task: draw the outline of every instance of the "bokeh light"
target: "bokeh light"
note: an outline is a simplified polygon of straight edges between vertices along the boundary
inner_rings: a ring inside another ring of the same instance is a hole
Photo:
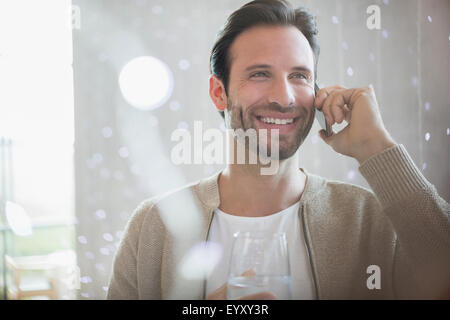
[[[190,249],[183,259],[181,263],[181,272],[184,278],[189,279],[202,279],[206,276],[207,278],[219,262],[222,256],[223,252],[222,248],[219,244],[212,242],[201,242]]]
[[[155,109],[163,105],[171,96],[173,89],[173,76],[171,71],[165,63],[155,57],[147,56],[142,56],[131,60],[124,66],[119,76],[119,85],[123,96],[129,104],[139,109],[146,110],[150,110]]]

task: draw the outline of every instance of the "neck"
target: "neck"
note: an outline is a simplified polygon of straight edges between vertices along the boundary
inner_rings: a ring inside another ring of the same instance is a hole
[[[284,160],[280,160],[278,170],[272,175],[261,175],[262,164],[228,164],[219,177],[219,190],[221,202],[219,208],[223,211],[229,214],[241,216],[249,216],[253,217],[266,216],[283,210],[299,201],[304,189],[306,182],[306,177],[304,173],[299,170],[298,165],[298,151],[291,157]]]

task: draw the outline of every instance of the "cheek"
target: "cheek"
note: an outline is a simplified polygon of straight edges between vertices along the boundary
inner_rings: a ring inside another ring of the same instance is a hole
[[[230,92],[228,99],[228,103],[231,119],[235,124],[238,119],[240,123],[248,121],[249,117],[249,106],[256,105],[262,101],[261,96],[262,98],[261,92],[258,93],[258,90],[254,90],[247,85],[244,90],[235,90]]]
[[[300,87],[296,92],[296,99],[297,105],[299,105],[303,106],[309,110],[312,110],[313,108],[315,97],[314,91],[311,87],[307,86],[303,86],[305,87]]]
[[[244,86],[239,88],[234,96],[236,99],[232,100],[235,105],[248,106],[256,104],[264,99],[263,89],[255,85],[246,85]]]

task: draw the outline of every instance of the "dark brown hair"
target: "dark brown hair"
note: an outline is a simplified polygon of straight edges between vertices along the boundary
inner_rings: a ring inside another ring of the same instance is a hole
[[[257,25],[294,26],[299,29],[308,41],[312,49],[314,56],[314,71],[315,79],[317,79],[317,65],[320,49],[317,39],[318,31],[316,25],[315,18],[302,6],[295,9],[285,0],[256,0],[246,4],[231,14],[218,34],[210,56],[210,73],[215,75],[223,82],[226,94],[228,95],[228,90],[230,67],[230,62],[229,51],[232,44],[239,34],[250,28]],[[224,111],[219,111],[222,117],[224,117]]]

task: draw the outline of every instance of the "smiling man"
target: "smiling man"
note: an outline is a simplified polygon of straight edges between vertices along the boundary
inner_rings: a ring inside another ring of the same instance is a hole
[[[371,87],[347,88],[336,86],[323,88],[315,95],[314,89],[319,51],[316,26],[313,18],[304,8],[294,9],[285,1],[258,0],[247,4],[232,14],[219,34],[211,54],[210,97],[222,115],[229,130],[229,157],[235,157],[237,144],[237,131],[268,130],[267,139],[259,139],[255,148],[246,143],[246,153],[258,152],[261,147],[271,149],[272,139],[277,139],[279,153],[269,155],[279,159],[279,169],[273,175],[262,175],[260,169],[264,166],[261,162],[238,164],[233,161],[217,174],[164,196],[145,201],[131,218],[116,256],[108,295],[109,299],[164,299],[176,297],[183,299],[225,299],[231,248],[234,233],[238,231],[256,231],[268,234],[281,231],[287,235],[292,283],[292,298],[297,299],[379,299],[444,298],[450,284],[450,207],[420,172],[402,145],[396,143],[384,127],[374,92]],[[360,163],[359,169],[373,190],[322,178],[298,167],[300,147],[311,129],[316,109],[322,110],[330,126],[345,120],[349,123],[345,129],[328,137],[321,131],[321,138],[337,152],[355,159]],[[191,192],[199,202],[200,232],[195,233],[187,227],[183,229],[190,243],[212,242],[221,247],[222,256],[204,279],[177,285],[182,257],[186,255],[190,246],[174,249],[177,236],[167,223],[166,215],[182,218],[185,212],[163,212],[164,204],[180,202],[187,191]],[[245,298],[261,299],[274,297],[270,292]],[[174,288],[181,290],[173,295]]]

